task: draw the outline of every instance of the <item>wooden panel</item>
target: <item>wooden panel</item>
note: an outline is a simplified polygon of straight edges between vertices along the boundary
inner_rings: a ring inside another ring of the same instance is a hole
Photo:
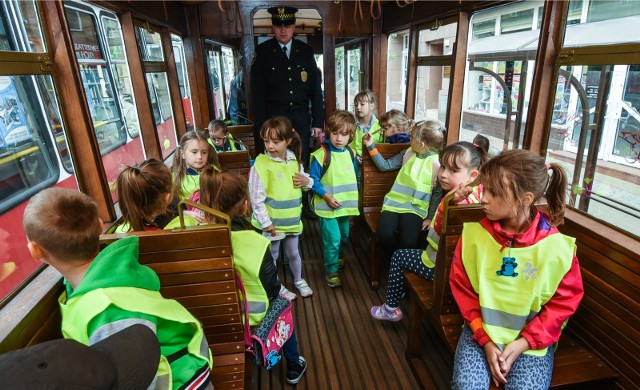
[[[223,172],[229,171],[234,172],[246,177],[248,175],[250,168],[250,156],[249,151],[238,151],[234,152],[225,152],[217,154],[220,165]]]
[[[256,137],[254,137],[254,125],[237,125],[235,126],[230,126],[227,128],[229,133],[233,135],[233,137],[241,141],[244,146],[248,150],[251,157],[256,157]]]

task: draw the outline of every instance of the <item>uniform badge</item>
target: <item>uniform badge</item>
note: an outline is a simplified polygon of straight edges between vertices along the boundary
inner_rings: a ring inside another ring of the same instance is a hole
[[[308,76],[307,72],[303,70],[302,72],[301,70],[301,78],[302,82],[306,82],[307,80],[307,76]]]

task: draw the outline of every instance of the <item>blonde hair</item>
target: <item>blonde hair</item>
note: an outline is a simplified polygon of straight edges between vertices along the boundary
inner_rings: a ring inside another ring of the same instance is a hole
[[[375,112],[376,110],[376,99],[375,95],[372,91],[367,89],[358,93],[354,98],[354,106],[358,104],[360,102],[369,103],[373,105],[373,110],[371,111]]]
[[[351,142],[355,135],[356,121],[355,116],[351,113],[345,110],[335,110],[328,119],[327,123],[327,127],[325,132],[328,136],[328,134],[334,132],[339,132],[345,126],[349,134],[349,142]]]
[[[405,113],[401,111],[396,109],[392,109],[381,116],[378,120],[381,128],[384,129],[390,126],[396,127],[400,127],[402,133],[407,133],[409,129],[413,123],[413,120],[408,117]]]
[[[87,195],[76,190],[60,188],[48,188],[40,192],[31,198],[25,210],[23,221],[23,228],[29,240],[36,243],[60,261],[77,261],[91,259],[97,255],[99,248],[99,236],[101,232],[101,226],[98,215],[98,209],[95,201]]]
[[[181,137],[179,146],[175,152],[171,170],[174,177],[174,183],[173,190],[171,191],[174,198],[182,199],[187,198],[189,194],[182,193],[182,182],[187,173],[188,166],[184,157],[184,154],[190,141],[195,140],[203,142],[207,145],[208,149],[207,158],[207,165],[214,165],[219,168],[219,163],[216,152],[214,147],[209,144],[207,136],[202,131],[189,131]]]
[[[440,122],[435,120],[427,120],[425,121],[421,121],[414,124],[410,131],[411,136],[426,145],[429,151],[439,152],[443,148],[445,128],[441,126]]]

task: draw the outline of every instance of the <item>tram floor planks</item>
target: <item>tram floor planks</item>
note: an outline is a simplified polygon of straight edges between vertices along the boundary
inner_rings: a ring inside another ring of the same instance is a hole
[[[388,264],[382,267],[382,287],[375,292],[370,289],[367,273],[369,262],[367,249],[369,237],[360,237],[360,247],[355,248],[352,227],[350,241],[345,254],[346,267],[339,272],[343,287],[330,288],[325,281],[324,274],[321,231],[316,221],[304,220],[305,229],[300,239],[300,252],[303,263],[303,276],[314,291],[314,296],[307,298],[298,297],[294,302],[294,314],[300,353],[306,358],[308,365],[307,372],[295,389],[419,389],[405,359],[407,336],[407,318],[395,323],[378,321],[371,318],[369,311],[371,306],[382,304],[385,295]],[[253,365],[251,389],[294,389],[285,383],[286,365],[283,361],[270,373]],[[289,290],[297,293],[288,264],[280,262],[278,266],[281,279]],[[403,312],[408,313],[408,300],[404,300],[402,306]]]

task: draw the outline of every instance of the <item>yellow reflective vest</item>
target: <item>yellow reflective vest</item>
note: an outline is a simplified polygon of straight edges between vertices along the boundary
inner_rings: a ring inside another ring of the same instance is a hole
[[[328,194],[332,195],[335,199],[341,203],[341,208],[333,209],[319,196],[315,193],[313,198],[316,213],[319,217],[326,218],[335,218],[344,216],[359,215],[358,204],[358,193],[357,180],[353,163],[350,152],[345,150],[344,152],[331,152],[331,163],[320,181]],[[321,148],[312,153],[312,158],[315,158],[321,166],[323,166],[325,149]]]
[[[402,166],[390,191],[385,197],[383,203],[382,211],[389,211],[399,213],[413,213],[424,219],[426,218],[431,196],[433,175],[432,168],[434,162],[438,159],[438,155],[434,153],[424,158],[419,158],[415,154]],[[413,153],[409,147],[406,153]]]

